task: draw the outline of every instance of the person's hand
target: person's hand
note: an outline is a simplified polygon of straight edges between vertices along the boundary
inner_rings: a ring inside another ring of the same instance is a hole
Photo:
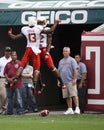
[[[15,88],[14,87],[14,82],[12,78],[8,78],[8,81],[11,89]]]
[[[47,54],[46,56],[45,54],[44,59],[47,60],[49,56]]]
[[[36,87],[32,86],[31,88],[33,92],[33,96],[34,94],[36,97],[37,92],[36,91]]]
[[[72,82],[73,87],[76,83],[76,79],[73,79]]]
[[[82,89],[82,83],[80,83],[78,87],[78,89]]]
[[[57,80],[57,86],[60,87],[61,87],[61,84],[59,80]]]
[[[11,83],[13,82],[12,78],[8,78],[7,80],[10,84]]]
[[[55,21],[58,25],[61,21],[60,19],[56,19]]]
[[[49,56],[49,52],[46,52],[45,56],[44,57],[45,60],[47,60]]]
[[[12,29],[11,27],[8,31],[8,35],[12,34]]]

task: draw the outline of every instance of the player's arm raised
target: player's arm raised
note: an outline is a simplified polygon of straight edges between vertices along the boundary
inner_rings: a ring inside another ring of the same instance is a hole
[[[59,23],[62,21],[60,20],[55,20],[55,23],[50,29],[46,30],[43,29],[41,33],[46,33],[46,34],[54,32],[54,31]]]
[[[21,33],[20,33],[16,35],[15,36],[12,32],[12,28],[11,27],[8,31],[8,33],[9,37],[13,40],[16,40],[24,37],[25,36]]]
[[[52,33],[48,33],[50,34],[47,34],[47,47],[46,50],[47,48],[47,53],[49,53],[51,48],[52,40]]]

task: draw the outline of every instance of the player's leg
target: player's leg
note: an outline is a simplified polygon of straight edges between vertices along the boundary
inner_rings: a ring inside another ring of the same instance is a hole
[[[46,85],[47,84],[43,83],[42,78],[42,74],[40,72],[39,76],[38,85],[38,95],[40,95],[43,91],[46,86]],[[46,48],[40,48],[41,52],[39,55],[40,55],[40,60],[43,60],[44,56],[46,53]]]
[[[40,72],[39,76],[38,87],[38,95],[40,95],[43,91],[46,86],[46,84],[42,82],[42,76]]]
[[[58,70],[54,65],[53,59],[52,58],[50,54],[49,53],[47,59],[45,59],[45,61],[46,65],[50,68],[57,79],[60,83],[60,85],[59,86],[63,88],[66,88],[66,86],[64,86],[61,78]]]
[[[29,56],[30,52],[30,48],[26,48],[26,50],[23,57],[21,61],[21,65],[18,70],[17,69],[16,76],[14,77],[14,81],[17,77],[18,80],[18,78],[21,74],[24,68],[28,63],[30,58]]]
[[[39,55],[35,55],[35,54],[32,50],[31,57],[33,65],[34,73],[33,72],[33,77],[34,91],[35,93],[33,94],[36,94],[36,88],[38,85],[39,78],[40,72],[40,55],[38,54]]]

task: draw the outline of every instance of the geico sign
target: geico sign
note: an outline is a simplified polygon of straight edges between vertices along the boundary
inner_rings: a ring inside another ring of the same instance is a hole
[[[22,12],[21,17],[21,23],[24,24],[28,24],[28,21],[27,20],[29,16],[34,16],[36,17],[45,16],[46,18],[49,22],[49,24],[54,24],[55,19],[59,19],[61,20],[61,24],[67,24],[71,23],[76,24],[82,24],[87,22],[88,12],[85,10],[77,10],[71,11],[66,10],[62,11],[26,11]]]
[[[77,8],[84,7],[82,8],[93,7],[104,7],[104,0],[91,0],[93,1],[89,0],[81,0],[77,1],[79,0],[72,1],[74,0],[66,1],[48,1],[50,2],[43,0],[45,1],[40,1],[36,2],[38,1],[33,2],[25,1],[21,1],[8,3],[8,8],[13,8],[18,9],[16,8],[20,9],[18,8],[22,9],[25,8],[38,9],[39,11],[40,7],[42,9],[48,9],[55,8],[53,9],[57,8],[56,9],[61,7],[64,8],[73,8],[73,7]]]

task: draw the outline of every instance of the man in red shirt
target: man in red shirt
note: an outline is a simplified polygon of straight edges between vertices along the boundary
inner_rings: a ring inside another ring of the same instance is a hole
[[[21,90],[22,86],[22,81],[21,74],[18,79],[18,80],[14,82],[13,79],[16,74],[16,73],[18,69],[21,65],[21,63],[18,59],[17,61],[17,55],[15,51],[13,51],[11,55],[12,60],[6,64],[5,68],[4,69],[4,74],[6,78],[7,82],[6,88],[7,90],[7,98],[8,102],[7,109],[7,114],[12,115],[13,113],[13,105],[14,95],[15,93],[17,100],[16,98],[17,103],[15,104],[17,104],[16,111],[17,114],[21,114],[22,112],[22,88]]]

